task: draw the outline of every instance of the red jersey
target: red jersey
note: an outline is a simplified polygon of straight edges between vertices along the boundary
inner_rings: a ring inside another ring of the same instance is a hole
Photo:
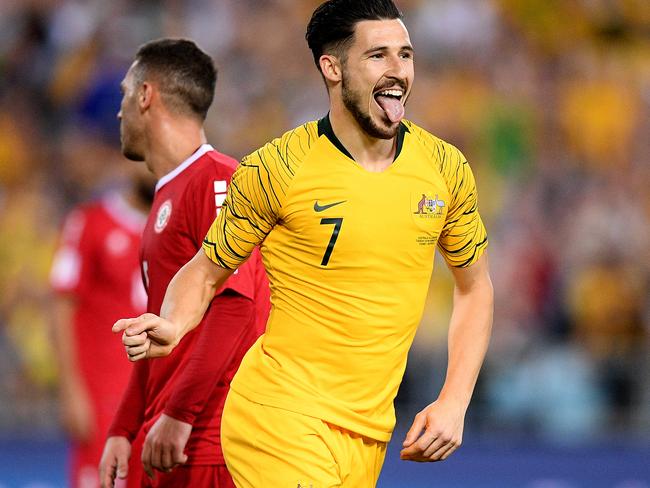
[[[69,214],[64,225],[59,248],[55,256],[50,279],[55,292],[71,296],[76,301],[72,326],[75,352],[81,378],[88,392],[94,415],[95,435],[89,442],[73,447],[71,483],[77,487],[82,477],[96,479],[96,468],[101,456],[107,431],[122,394],[128,382],[132,367],[125,359],[124,348],[111,331],[112,324],[123,316],[136,316],[144,312],[147,298],[141,281],[138,256],[141,233],[145,223],[145,214],[134,209],[118,194],[111,194],[102,201],[80,207]]]
[[[111,435],[125,435],[131,438],[138,423],[144,423],[145,432],[149,430],[161,413],[194,425],[185,451],[190,465],[224,464],[219,437],[221,414],[231,380],[244,354],[262,332],[260,313],[255,315],[255,300],[260,296],[268,301],[268,292],[255,290],[269,288],[267,283],[260,283],[259,272],[261,261],[258,254],[237,270],[217,294],[200,325],[186,335],[169,357],[136,362],[133,378],[111,430]],[[227,186],[237,164],[235,160],[217,152],[206,143],[173,171],[159,180],[151,212],[144,231],[141,252],[142,273],[148,293],[147,311],[159,315],[167,286],[178,270],[197,253],[208,230],[225,200]],[[233,315],[233,299],[239,308],[250,307],[237,318]],[[139,420],[131,412],[144,409],[143,415]]]
[[[127,384],[131,366],[126,360],[123,347],[111,331],[112,324],[121,317],[138,315],[144,312],[147,297],[141,282],[138,255],[141,235],[145,221],[145,215],[135,210],[118,194],[111,194],[100,202],[83,206],[70,213],[65,222],[58,251],[55,256],[50,278],[52,287],[56,292],[71,295],[75,298],[74,329],[75,348],[81,375],[100,413],[112,418],[122,392]]]

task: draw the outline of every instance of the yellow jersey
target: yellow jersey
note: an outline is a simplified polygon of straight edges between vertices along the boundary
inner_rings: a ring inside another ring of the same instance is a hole
[[[395,422],[393,402],[405,370],[407,354],[421,318],[433,264],[436,245],[450,266],[466,267],[477,260],[487,245],[486,232],[478,212],[475,182],[469,166],[459,150],[406,120],[400,124],[395,161],[383,173],[369,172],[355,162],[334,134],[328,116],[294,129],[244,158],[234,175],[223,208],[202,244],[207,256],[220,266],[232,269],[240,265],[259,243],[270,282],[272,308],[265,332],[246,355],[230,387],[249,400],[311,416],[376,440],[389,441]]]

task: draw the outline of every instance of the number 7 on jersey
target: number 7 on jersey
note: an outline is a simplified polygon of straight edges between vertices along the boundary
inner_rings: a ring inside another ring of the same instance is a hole
[[[328,245],[322,260],[321,266],[327,266],[329,261],[335,245],[343,222],[343,218],[322,218],[320,224],[323,225],[335,225]]]

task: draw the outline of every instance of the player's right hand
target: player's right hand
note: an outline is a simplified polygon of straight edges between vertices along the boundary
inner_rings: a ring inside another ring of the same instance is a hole
[[[142,453],[142,459],[144,470],[150,478],[154,478],[153,468],[165,472],[169,472],[178,465],[186,463],[188,458],[184,451],[192,431],[192,424],[178,420],[163,413],[152,426],[145,438]]]
[[[69,436],[74,440],[81,443],[88,441],[93,435],[95,430],[93,408],[87,392],[81,383],[73,383],[65,382],[61,390],[60,399],[62,423]]]
[[[125,479],[128,474],[128,463],[131,452],[131,444],[126,437],[118,436],[112,436],[107,439],[99,466],[99,475],[101,488],[109,488],[114,486],[115,478]]]
[[[175,324],[156,315],[150,313],[146,313],[136,318],[124,319],[119,320],[113,325],[112,330],[114,333],[123,332],[122,341],[126,349],[127,355],[130,361],[134,362],[142,359],[168,356],[172,351],[178,342]]]

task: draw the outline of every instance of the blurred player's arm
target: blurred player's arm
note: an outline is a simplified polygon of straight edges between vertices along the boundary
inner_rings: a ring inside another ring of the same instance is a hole
[[[76,301],[73,294],[56,294],[53,305],[54,336],[56,356],[59,370],[59,379],[60,383],[59,398],[63,425],[70,437],[76,441],[83,442],[91,437],[95,428],[92,407],[87,390],[78,366],[77,355],[74,339],[74,314],[76,307]]]
[[[252,300],[230,290],[215,297],[206,315],[190,358],[174,387],[163,413],[153,426],[147,435],[143,449],[143,464],[146,472],[152,473],[152,468],[164,471],[168,471],[187,460],[187,456],[183,452],[191,433],[193,423],[198,415],[203,411],[214,390],[225,375],[234,357],[251,334],[250,328],[254,328],[255,308]],[[218,354],[215,354],[215,344],[218,344]]]
[[[91,282],[92,272],[92,259],[95,247],[91,223],[84,210],[75,210],[66,217],[60,237],[60,243],[54,258],[50,272],[50,283],[54,292],[52,316],[53,336],[60,383],[59,393],[61,413],[63,425],[71,438],[77,441],[84,441],[91,437],[95,428],[93,410],[86,384],[79,366],[78,353],[79,346],[75,336],[75,317],[80,297]]]
[[[131,445],[142,426],[145,408],[145,397],[146,379],[148,375],[148,362],[141,362],[134,365],[131,374],[128,385],[122,396],[120,404],[109,430],[99,466],[100,483],[102,487],[112,487],[116,477],[123,479],[128,476],[128,464],[131,452]]]
[[[461,445],[465,415],[486,353],[491,333],[493,309],[493,290],[488,268],[487,252],[472,265],[464,268],[450,267],[455,282],[453,307],[448,336],[448,349],[449,355],[446,379],[438,399],[417,414],[403,444],[401,459],[422,462],[444,460]]]

